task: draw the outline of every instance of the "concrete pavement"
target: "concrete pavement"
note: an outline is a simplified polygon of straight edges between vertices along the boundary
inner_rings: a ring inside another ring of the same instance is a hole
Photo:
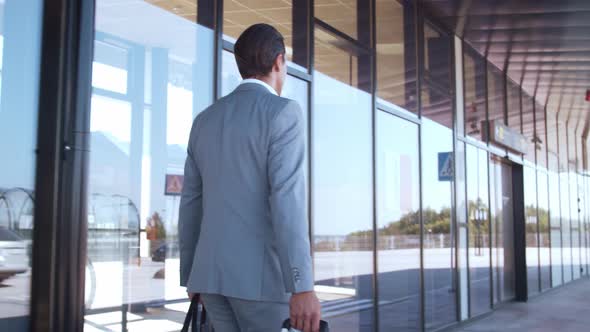
[[[529,300],[529,303],[510,303],[496,310],[489,316],[469,324],[450,330],[454,332],[494,332],[498,331],[507,332],[571,332],[590,331],[590,279],[584,278],[583,279],[553,290]]]

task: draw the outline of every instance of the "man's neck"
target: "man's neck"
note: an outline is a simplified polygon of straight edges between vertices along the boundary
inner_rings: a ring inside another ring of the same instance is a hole
[[[272,78],[274,77],[268,76],[265,76],[261,77],[251,77],[254,79],[259,80],[269,85],[270,86],[279,94],[279,91],[277,87],[277,83],[275,79]]]

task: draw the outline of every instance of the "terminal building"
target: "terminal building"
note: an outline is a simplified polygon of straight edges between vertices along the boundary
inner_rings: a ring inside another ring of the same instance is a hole
[[[180,288],[177,234],[178,210],[188,138],[193,119],[206,107],[233,90],[241,81],[233,55],[234,41],[247,26],[260,22],[272,24],[284,35],[289,59],[285,96],[299,102],[307,125],[307,168],[310,233],[317,291],[324,317],[335,332],[402,331],[438,331],[486,315],[509,301],[525,301],[588,275],[590,252],[590,190],[588,140],[590,120],[590,2],[583,0],[435,0],[1,0],[0,10],[0,331],[180,331],[189,304],[184,288]]]

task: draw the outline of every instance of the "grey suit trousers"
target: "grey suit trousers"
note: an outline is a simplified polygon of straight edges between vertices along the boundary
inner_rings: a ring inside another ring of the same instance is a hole
[[[280,332],[283,321],[289,317],[289,304],[285,303],[277,302],[249,301],[215,294],[201,294],[202,300],[216,332]]]

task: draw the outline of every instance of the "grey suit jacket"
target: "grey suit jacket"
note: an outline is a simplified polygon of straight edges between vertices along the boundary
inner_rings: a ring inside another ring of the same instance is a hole
[[[302,112],[297,102],[271,94],[264,86],[254,83],[244,83],[201,113],[194,121],[190,135],[179,217],[180,267],[180,282],[189,292],[219,294],[253,301],[288,301],[290,294],[313,290],[313,280],[307,217],[307,205],[304,170],[305,143]]]

